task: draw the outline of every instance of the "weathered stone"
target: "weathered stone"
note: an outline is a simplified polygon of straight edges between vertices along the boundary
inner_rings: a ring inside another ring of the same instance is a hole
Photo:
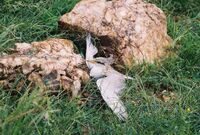
[[[63,88],[68,91],[72,91],[72,95],[75,96],[77,95],[82,83],[86,83],[89,79],[88,73],[83,69],[83,65],[85,64],[85,60],[78,54],[74,52],[73,44],[71,41],[64,39],[50,39],[45,41],[39,42],[32,42],[31,44],[27,43],[16,43],[16,48],[14,49],[15,53],[9,55],[5,55],[0,58],[0,81],[7,85],[10,80],[16,79],[16,74],[22,74],[27,77],[28,80],[41,87],[45,89],[47,88],[52,89],[56,89]],[[7,81],[7,83],[4,82]]]
[[[143,2],[142,0],[96,0],[83,0],[78,3],[70,13],[67,13],[61,17],[60,22],[61,25],[69,29],[75,29],[87,31],[99,37],[102,45],[105,50],[106,51],[113,54],[116,62],[119,63],[123,62],[126,65],[130,67],[134,64],[143,62],[143,61],[151,63],[167,55],[166,47],[168,48],[172,40],[167,34],[167,28],[166,17],[164,13],[158,8],[155,5]]]

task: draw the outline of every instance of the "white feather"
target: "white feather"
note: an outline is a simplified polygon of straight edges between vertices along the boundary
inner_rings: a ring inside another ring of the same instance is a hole
[[[114,74],[101,79],[97,80],[97,85],[101,92],[101,94],[104,100],[107,104],[113,111],[118,117],[120,120],[124,120],[127,119],[128,116],[124,105],[120,99],[120,97],[119,97],[122,92],[122,91],[125,87],[125,78],[121,76],[117,75]]]
[[[93,45],[91,40],[91,36],[89,33],[88,36],[86,38],[86,63],[89,69],[91,69],[94,65],[94,63],[90,61],[93,61],[94,58],[94,55],[98,53],[98,49]]]
[[[86,46],[87,44],[86,51],[86,60],[93,60],[94,59],[94,55],[98,53],[98,52],[97,48],[93,45],[91,40],[91,36],[89,33],[88,36],[86,38]]]

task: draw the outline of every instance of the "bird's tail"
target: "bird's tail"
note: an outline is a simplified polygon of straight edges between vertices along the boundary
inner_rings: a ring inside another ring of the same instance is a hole
[[[111,106],[110,105],[111,108],[118,117],[119,119],[123,121],[127,119],[128,118],[128,114],[127,113],[124,105],[120,99],[118,99],[118,101]]]
[[[126,111],[126,109],[123,103],[118,95],[108,95],[112,97],[108,98],[104,98],[104,99],[109,107],[110,107],[117,116],[119,119],[123,121],[127,119],[128,115]]]

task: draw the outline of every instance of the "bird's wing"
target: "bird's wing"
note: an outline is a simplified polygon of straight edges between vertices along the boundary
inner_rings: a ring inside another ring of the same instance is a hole
[[[113,74],[113,75],[108,76],[104,78],[97,80],[97,85],[101,92],[101,94],[104,100],[107,104],[113,111],[118,117],[121,120],[125,120],[128,116],[124,105],[122,101],[121,101],[119,96],[122,91],[125,87],[125,78],[122,76],[117,75]]]
[[[94,60],[94,55],[98,53],[98,49],[93,45],[91,40],[91,36],[89,33],[88,36],[86,38],[86,63],[88,68],[91,69],[95,66],[96,62]]]
[[[98,53],[98,49],[93,45],[91,40],[91,36],[89,33],[88,36],[86,38],[86,46],[87,44],[86,51],[86,60],[93,60],[94,59],[94,55]]]

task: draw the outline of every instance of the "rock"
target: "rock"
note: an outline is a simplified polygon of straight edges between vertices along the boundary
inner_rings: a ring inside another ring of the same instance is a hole
[[[167,49],[172,42],[171,38],[167,34],[167,26],[166,17],[162,10],[152,4],[146,3],[141,0],[82,0],[75,6],[71,12],[67,13],[60,18],[60,24],[64,27],[69,29],[83,31],[87,31],[93,34],[99,38],[102,46],[101,49],[104,49],[105,52],[114,54],[115,62],[118,63],[122,63],[130,67],[134,64],[140,63],[145,61],[151,63],[167,55],[166,47]]]
[[[17,78],[16,74],[22,74],[27,77],[27,79],[33,83],[38,85],[44,89],[52,89],[56,90],[62,88],[68,91],[72,91],[72,96],[77,96],[78,92],[81,88],[81,84],[85,84],[89,79],[89,75],[84,68],[85,60],[78,54],[74,52],[73,44],[71,41],[64,39],[57,39],[53,38],[55,39],[50,39],[45,41],[28,43],[16,43],[16,47],[13,54],[7,55],[0,57],[0,81],[5,84],[9,84],[9,82]],[[7,83],[3,82],[7,80]]]

